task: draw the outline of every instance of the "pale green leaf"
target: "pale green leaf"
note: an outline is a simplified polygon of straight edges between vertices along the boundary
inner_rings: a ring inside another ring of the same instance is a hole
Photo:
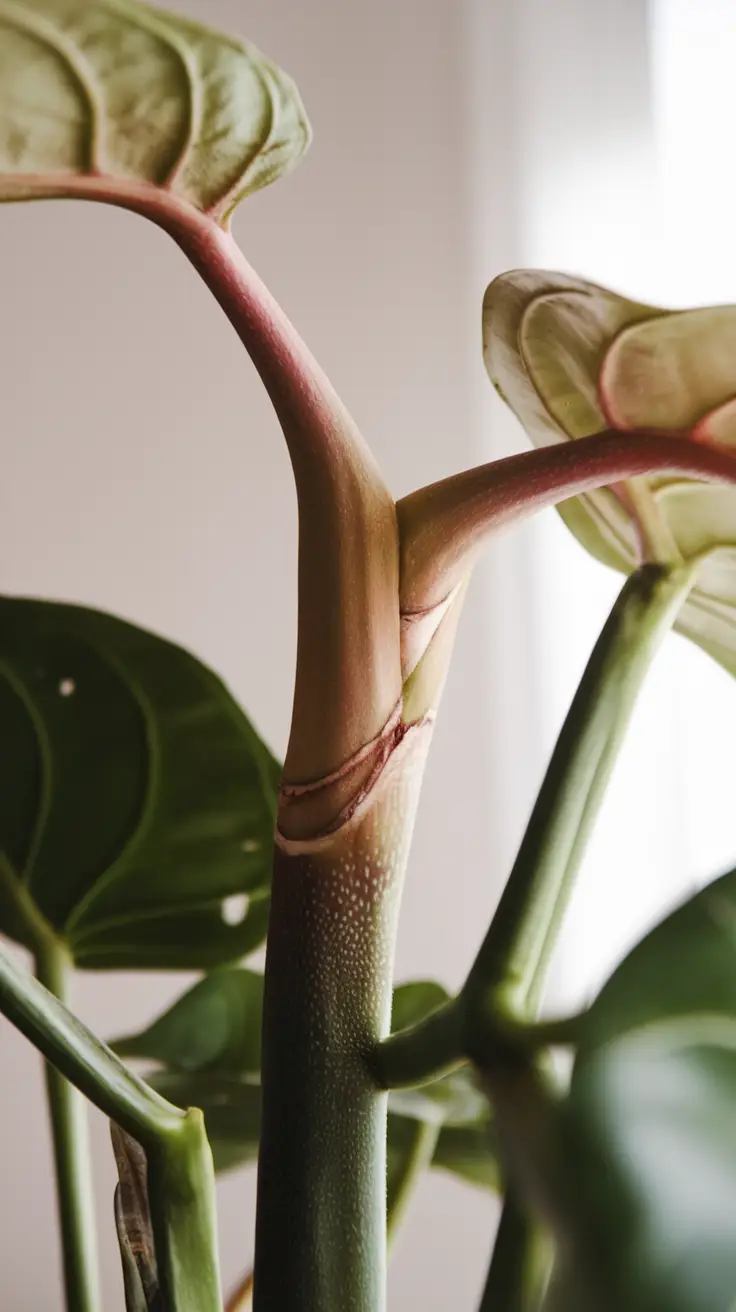
[[[131,0],[0,0],[0,199],[69,194],[69,183],[76,177],[154,185],[222,220],[244,196],[291,170],[309,144],[309,128],[295,84],[251,45]]]
[[[682,431],[697,440],[733,445],[736,438],[736,310],[730,307],[679,312],[665,311],[631,301],[594,284],[543,271],[515,271],[498,277],[489,287],[484,300],[484,353],[489,376],[537,446],[572,439],[610,428]],[[654,542],[671,542],[684,560],[701,562],[696,583],[676,626],[729,670],[736,668],[736,491],[669,477],[653,476],[613,489],[603,489],[561,504],[560,515],[585,548],[604,563],[628,574],[639,563],[638,517],[642,512],[637,496],[649,496],[647,532],[656,524]]]

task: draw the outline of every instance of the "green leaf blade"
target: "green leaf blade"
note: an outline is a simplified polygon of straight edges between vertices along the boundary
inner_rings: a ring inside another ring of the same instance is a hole
[[[717,1307],[730,1308],[736,1299],[736,1066],[736,873],[730,872],[678,908],[638,944],[613,973],[584,1018],[569,1096],[561,1108],[560,1124],[579,1236],[577,1259],[566,1279],[571,1288],[585,1271],[602,1308],[625,1306],[635,1312],[702,1312]]]
[[[235,959],[262,943],[266,930],[275,804],[276,762],[215,674],[177,646],[104,613],[80,607],[0,597],[0,709],[9,711],[0,752],[0,843],[19,881],[18,896],[30,900],[49,927],[67,942],[78,964],[91,968],[197,968]],[[7,916],[0,928],[12,933]]]

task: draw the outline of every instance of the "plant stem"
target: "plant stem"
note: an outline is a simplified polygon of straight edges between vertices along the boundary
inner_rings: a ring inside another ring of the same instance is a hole
[[[452,1001],[432,1013],[416,1025],[393,1034],[374,1048],[368,1059],[377,1082],[386,1089],[415,1086],[441,1076],[468,1060],[464,1048],[464,1017],[457,1001]]]
[[[536,1284],[539,1262],[538,1249],[539,1245],[538,1232],[528,1214],[521,1205],[512,1187],[506,1193],[493,1249],[488,1275],[479,1306],[479,1312],[529,1312],[531,1287]]]
[[[141,1144],[147,1156],[149,1201],[158,1272],[164,1301],[162,1312],[221,1312],[216,1236],[213,1162],[200,1110],[183,1111],[166,1101],[134,1074],[68,1010],[65,1004],[0,950],[0,1010],[30,1039],[43,1055],[105,1114]]]
[[[47,1098],[52,1130],[58,1208],[62,1245],[66,1305],[68,1312],[95,1312],[100,1306],[100,1293],[94,1198],[86,1107],[82,1095],[47,1061],[45,1067]],[[70,960],[60,941],[49,940],[35,955],[37,978],[60,1000],[66,999]]]
[[[259,1163],[254,1305],[257,1312],[381,1312],[385,1305],[386,1231],[386,1094],[375,1081],[364,1057],[389,1030],[393,953],[401,887],[429,730],[426,726],[408,731],[362,806],[336,833],[309,843],[277,842],[267,955],[263,1031],[263,1108]]]
[[[35,1047],[106,1115],[117,1123],[146,1148],[157,1142],[159,1135],[168,1131],[174,1134],[186,1118],[186,1113],[169,1103],[124,1066],[122,1062],[74,1016],[64,1004],[0,948],[0,1011],[33,1043]]]
[[[198,1108],[190,1108],[175,1133],[166,1132],[147,1150],[148,1170],[148,1194],[159,1281],[166,1312],[222,1312],[222,1299],[219,1272],[214,1170],[210,1146],[205,1131],[203,1114]]]
[[[395,1236],[406,1212],[412,1193],[420,1175],[430,1166],[438,1140],[441,1127],[439,1122],[418,1121],[414,1122],[412,1142],[402,1162],[401,1171],[395,1174],[390,1186],[387,1201],[387,1227],[389,1245]]]
[[[694,566],[671,568],[645,564],[626,581],[594,649],[557,742],[507,886],[463,992],[472,1013],[492,1026],[499,1004],[522,1018],[534,1014],[542,991],[546,971],[572,887],[643,679],[693,583]]]

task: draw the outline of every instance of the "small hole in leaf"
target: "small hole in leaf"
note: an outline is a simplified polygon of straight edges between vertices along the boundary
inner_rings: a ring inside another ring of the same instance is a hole
[[[76,692],[76,682],[71,678],[64,678],[59,682],[58,689],[59,694],[63,697],[70,697]]]
[[[247,913],[249,900],[246,894],[234,894],[224,899],[221,905],[221,913],[224,923],[230,926],[237,926],[243,922]]]
[[[251,839],[246,839],[241,842],[241,850],[245,853],[251,854],[260,851],[261,847],[261,843],[259,841]]]

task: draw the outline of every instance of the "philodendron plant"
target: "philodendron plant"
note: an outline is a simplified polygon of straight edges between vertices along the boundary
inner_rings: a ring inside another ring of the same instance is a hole
[[[490,377],[539,449],[461,472],[395,502],[353,421],[318,365],[233,240],[229,219],[241,199],[291,169],[310,141],[306,116],[293,82],[251,46],[128,0],[0,0],[0,200],[71,198],[115,204],[155,223],[173,238],[226,313],[273,402],[291,458],[299,505],[298,648],[292,723],[283,770],[216,676],[187,653],[108,614],[18,597],[0,600],[0,930],[31,953],[33,974],[0,951],[0,1009],[46,1056],[68,1312],[100,1308],[83,1098],[109,1116],[120,1180],[114,1203],[128,1312],[221,1312],[213,1171],[259,1158],[255,1266],[227,1305],[265,1312],[382,1312],[387,1244],[423,1168],[446,1169],[501,1196],[502,1214],[481,1305],[485,1312],[725,1311],[736,1301],[736,872],[721,876],[636,946],[583,1015],[539,1020],[547,964],[627,721],[653,657],[673,625],[736,673],[736,308],[665,312],[562,275],[519,271],[496,279],[484,298],[484,351]],[[505,526],[554,503],[586,548],[628,577],[597,642],[565,722],[495,915],[458,997],[425,980],[393,987],[393,947],[417,798],[468,579],[481,549]],[[204,978],[147,1029],[104,1045],[73,1016],[63,998],[71,969],[200,968]],[[268,937],[265,976],[242,963]],[[146,1061],[144,1080],[125,1063]]]

